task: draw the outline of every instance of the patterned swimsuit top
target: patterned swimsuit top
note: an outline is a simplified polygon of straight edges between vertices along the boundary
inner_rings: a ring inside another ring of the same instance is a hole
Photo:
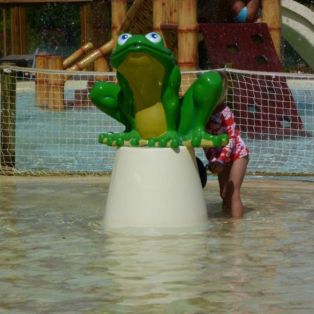
[[[211,162],[217,161],[223,163],[227,163],[232,162],[240,158],[248,156],[249,152],[244,142],[236,125],[233,114],[231,110],[228,106],[224,106],[222,110],[214,114],[208,122],[206,126],[206,130],[210,133],[216,135],[223,133],[227,133],[229,137],[229,144],[222,148],[213,148],[205,149],[205,153],[208,160]]]

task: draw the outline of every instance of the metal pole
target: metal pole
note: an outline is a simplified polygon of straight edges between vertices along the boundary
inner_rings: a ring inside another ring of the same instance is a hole
[[[16,78],[15,73],[10,68],[6,68],[4,64],[4,66],[1,70],[1,131],[1,166],[5,168],[15,168],[15,142],[16,120]]]

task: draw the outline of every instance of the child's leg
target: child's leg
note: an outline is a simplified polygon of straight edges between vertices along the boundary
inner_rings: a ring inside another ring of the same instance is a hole
[[[223,210],[228,211],[228,208],[230,208],[230,204],[228,204],[227,195],[227,190],[229,177],[231,168],[229,164],[225,165],[223,170],[222,172],[218,174],[218,179],[220,191],[220,195],[223,201]]]
[[[243,205],[241,200],[240,191],[241,187],[246,171],[248,162],[248,158],[244,157],[234,161],[231,167],[228,183],[227,190],[227,201],[230,205],[230,213],[232,217],[239,218],[243,216]]]

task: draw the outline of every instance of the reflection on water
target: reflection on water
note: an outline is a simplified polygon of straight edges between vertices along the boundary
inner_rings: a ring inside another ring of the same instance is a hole
[[[221,216],[216,182],[210,181],[206,191],[209,214],[208,231],[190,234],[161,234],[156,231],[146,236],[140,233],[118,234],[105,234],[101,226],[105,198],[108,186],[105,178],[10,178],[0,177],[0,312],[33,313],[251,313],[314,313],[313,293],[314,285],[314,253],[313,246],[314,234],[313,183],[271,181],[267,183],[254,180],[244,184],[243,197],[248,209],[244,220],[232,220]]]

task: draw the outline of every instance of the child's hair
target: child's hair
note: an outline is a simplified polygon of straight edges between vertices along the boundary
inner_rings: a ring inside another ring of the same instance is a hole
[[[217,108],[219,105],[219,104],[223,103],[225,101],[228,91],[228,80],[226,74],[223,72],[219,72],[220,76],[221,75],[223,82],[223,91],[218,101],[218,103]]]

